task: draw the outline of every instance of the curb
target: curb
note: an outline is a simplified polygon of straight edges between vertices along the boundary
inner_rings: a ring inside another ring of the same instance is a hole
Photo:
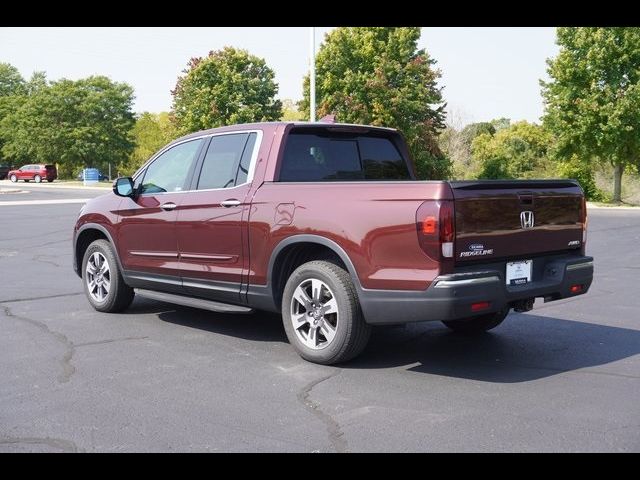
[[[0,189],[5,185],[23,190],[28,188],[32,188],[57,189],[64,189],[87,190],[102,191],[106,193],[111,191],[111,186],[107,187],[96,187],[80,185],[66,185],[61,183],[57,184],[54,183],[50,184],[38,184],[29,182],[28,184],[21,184],[19,188],[17,184],[11,183],[4,183],[4,181],[0,181]]]
[[[587,208],[590,209],[606,210],[627,211],[633,211],[640,212],[640,207],[630,206],[626,207],[620,206],[600,206],[589,204],[589,202],[587,202]]]

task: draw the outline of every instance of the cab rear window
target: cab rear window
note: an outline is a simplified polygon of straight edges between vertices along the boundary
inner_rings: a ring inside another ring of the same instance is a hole
[[[327,181],[410,180],[411,176],[407,163],[391,138],[382,135],[368,134],[347,134],[343,133],[298,131],[294,130],[288,135],[280,168],[279,181],[284,182]]]

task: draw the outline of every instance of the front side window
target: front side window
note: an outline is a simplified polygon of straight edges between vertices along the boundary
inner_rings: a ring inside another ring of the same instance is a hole
[[[204,159],[197,186],[198,190],[229,188],[246,182],[250,160],[257,134],[253,133],[238,133],[221,135],[212,137]]]
[[[142,182],[141,189],[141,193],[154,193],[175,192],[183,190],[188,175],[193,162],[202,143],[203,139],[196,139],[175,146],[164,152],[151,163],[147,169]]]

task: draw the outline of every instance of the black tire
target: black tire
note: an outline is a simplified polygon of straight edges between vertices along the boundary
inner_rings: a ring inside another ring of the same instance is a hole
[[[119,312],[127,308],[131,303],[134,297],[134,290],[126,284],[121,274],[115,254],[111,245],[107,240],[100,239],[91,243],[85,252],[82,264],[82,276],[83,284],[86,296],[93,308],[99,311],[111,313]],[[98,300],[91,295],[89,291],[87,265],[91,256],[98,251],[106,260],[110,274],[110,286],[102,301]]]
[[[17,176],[15,175],[11,175],[10,179],[12,183],[17,183],[18,179],[17,181]]]
[[[35,175],[33,179],[35,183],[41,183],[42,179],[40,175]]]
[[[299,267],[291,274],[284,288],[282,303],[282,315],[284,327],[289,341],[302,358],[315,363],[327,365],[348,361],[361,353],[367,345],[371,332],[371,327],[364,320],[355,288],[348,272],[333,262],[321,260],[316,260],[304,264]],[[335,335],[331,341],[324,347],[317,349],[310,348],[299,338],[293,325],[292,304],[294,293],[298,287],[311,279],[319,280],[328,287],[337,304]]]
[[[493,313],[485,314],[458,320],[442,321],[446,326],[457,333],[465,335],[477,335],[488,331],[498,326],[504,321],[508,314],[510,309],[508,307],[500,311]]]

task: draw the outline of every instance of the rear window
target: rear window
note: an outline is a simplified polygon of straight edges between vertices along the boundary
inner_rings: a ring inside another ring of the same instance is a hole
[[[407,163],[396,146],[390,138],[379,135],[364,135],[336,133],[292,131],[287,138],[278,180],[283,182],[373,180],[407,180],[411,179]]]

